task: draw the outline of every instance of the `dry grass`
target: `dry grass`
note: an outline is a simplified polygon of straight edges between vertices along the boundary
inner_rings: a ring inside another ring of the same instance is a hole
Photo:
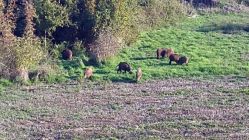
[[[149,81],[142,84],[122,83],[106,84],[106,85],[94,83],[84,85],[77,85],[73,83],[69,83],[65,85],[43,85],[28,87],[11,88],[0,94],[0,138],[15,139],[60,139],[107,138],[130,139],[140,139],[153,138],[157,139],[176,138],[187,138],[191,139],[210,138],[232,138],[236,139],[249,138],[248,124],[249,116],[248,104],[249,98],[248,91],[249,82],[247,78],[225,77],[227,78],[211,79],[170,79],[162,81]]]

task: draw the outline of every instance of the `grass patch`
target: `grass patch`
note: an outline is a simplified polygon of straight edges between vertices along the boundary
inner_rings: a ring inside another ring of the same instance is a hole
[[[216,90],[222,93],[237,93],[242,94],[240,93],[249,95],[249,88],[247,87],[242,87],[238,89],[232,89],[234,90],[223,88],[219,88]]]
[[[2,118],[7,119],[5,118],[14,119],[25,119],[30,117],[31,107],[26,108],[23,106],[22,105],[20,106],[14,104],[10,104],[10,102],[14,102],[15,103],[21,100],[23,100],[25,101],[30,99],[30,96],[27,94],[21,91],[17,91],[13,93],[12,91],[7,91],[9,92],[2,92],[0,95],[0,100],[2,108],[0,111],[0,118]]]
[[[141,66],[143,73],[143,77],[142,82],[149,79],[162,79],[174,77],[201,77],[224,76],[228,75],[247,76],[249,75],[249,45],[248,47],[249,41],[248,39],[249,35],[249,20],[248,22],[249,15],[241,14],[229,14],[225,15],[219,14],[208,15],[200,16],[194,19],[190,18],[179,24],[174,26],[161,28],[151,31],[142,33],[136,43],[131,46],[124,49],[116,56],[106,61],[100,67],[94,67],[94,75],[93,79],[97,81],[103,81],[108,80],[114,82],[126,82],[131,83],[135,82],[135,73],[137,68]],[[168,65],[168,58],[158,60],[156,57],[156,48],[173,48],[175,52],[190,58],[189,66],[172,65]],[[74,79],[83,75],[83,71],[86,66],[77,57],[71,62],[64,61],[60,64],[68,71],[67,78]],[[133,67],[133,74],[117,74],[116,70],[117,64],[122,61],[126,61]]]
[[[4,88],[11,85],[11,82],[8,80],[4,79],[0,79],[0,94],[4,89]]]
[[[246,89],[241,89],[240,92],[245,94],[249,95],[249,88],[244,88]]]

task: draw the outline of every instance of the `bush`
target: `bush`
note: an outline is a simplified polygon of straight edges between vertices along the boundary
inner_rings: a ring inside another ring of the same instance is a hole
[[[106,60],[107,58],[112,56],[116,54],[116,52],[120,49],[122,45],[121,44],[122,42],[117,38],[113,35],[111,31],[102,31],[101,33],[100,31],[98,38],[89,46],[91,53],[91,61],[92,59],[95,63],[100,64],[101,62]]]
[[[58,2],[49,0],[35,0],[34,3],[35,3],[36,13],[36,19],[35,17],[37,32],[38,30],[39,34],[44,34],[46,31],[49,35],[53,34],[51,33],[56,30],[56,27],[65,25],[65,24],[69,23],[69,17],[68,13],[69,11],[67,8],[67,7],[60,5]]]
[[[181,4],[178,0],[155,0],[151,1],[148,1],[148,6],[143,7],[142,11],[141,11],[139,16],[138,19],[140,19],[139,22],[140,23],[145,26],[148,27],[152,27],[159,26],[164,24],[168,24],[176,22],[180,18],[185,15],[184,6],[185,5]]]
[[[23,79],[26,79],[30,69],[35,70],[41,61],[47,59],[44,49],[48,52],[49,56],[56,59],[60,58],[62,50],[66,48],[72,49],[74,56],[79,56],[84,65],[88,59],[84,52],[90,51],[91,56],[95,62],[99,63],[116,54],[124,44],[129,44],[135,41],[139,33],[148,29],[159,26],[173,23],[184,15],[184,8],[178,0],[115,0],[111,1],[103,0],[98,1],[96,0],[39,0],[40,1],[28,2],[26,3],[23,9],[19,9],[20,11],[13,10],[16,1],[12,1],[14,4],[8,3],[0,4],[1,11],[0,12],[0,33],[4,30],[4,38],[7,43],[1,44],[0,53],[0,74],[9,77],[15,77],[19,76]],[[16,28],[23,32],[18,39],[11,31]],[[26,24],[20,21],[17,27],[15,18],[19,19],[23,18]],[[64,33],[73,33],[75,34],[66,36],[59,36]],[[41,40],[36,39],[35,35],[39,36]],[[8,38],[12,42],[8,45]],[[4,20],[6,16],[8,20]]]
[[[123,43],[128,44],[128,45],[133,42],[134,42],[137,37],[139,33],[138,26],[140,24],[136,23],[136,16],[140,8],[137,5],[137,0],[126,0],[124,1],[120,1],[115,4],[115,12],[114,12],[112,24],[110,25],[111,31],[115,37],[116,36],[119,40],[119,41],[123,41]]]
[[[36,27],[40,33],[44,35],[44,32],[47,31],[50,39],[57,43],[56,37],[52,33],[61,26],[61,32],[64,28],[73,26],[77,33],[75,33],[75,39],[66,38],[65,43],[53,45],[49,48],[56,59],[60,54],[61,48],[65,48],[74,45],[80,45],[76,43],[82,43],[82,47],[86,46],[92,57],[96,57],[94,61],[99,62],[109,57],[125,44],[129,45],[130,43],[134,42],[141,31],[162,25],[174,23],[177,20],[184,15],[185,9],[183,5],[177,0],[131,0],[109,1],[103,0],[99,1],[93,0],[66,0],[60,1],[43,0],[35,2],[36,11],[37,15],[36,20]],[[74,54],[78,55],[79,53],[75,52],[73,48]],[[59,41],[63,42],[63,39]]]
[[[11,79],[19,79],[28,80],[28,70],[37,66],[41,60],[45,58],[45,54],[43,50],[41,48],[39,40],[32,38],[25,37],[23,38],[19,38],[15,39],[12,45],[7,45],[3,44],[0,50],[0,65],[1,63],[0,69],[1,75],[6,78]]]
[[[39,73],[38,77],[33,79],[33,82],[37,82],[38,80],[44,82],[48,83],[52,83],[65,82],[67,80],[66,77],[66,72],[63,68],[59,67],[56,63],[50,60],[49,60],[45,63],[41,65],[40,65],[34,70],[32,71],[38,72],[39,72]]]
[[[23,37],[25,38],[17,38],[17,39],[14,46],[13,47],[14,52],[15,56],[15,64],[17,68],[20,68],[29,69],[38,65],[41,60],[45,58],[45,54],[41,47],[40,41],[36,39],[27,37]]]
[[[185,8],[178,0],[139,0],[141,1],[133,0],[125,0],[123,1],[112,1],[114,2],[101,1],[96,4],[95,17],[96,24],[94,28],[95,33],[95,39],[89,46],[92,58],[94,58],[96,61],[98,63],[106,59],[114,54],[125,44],[129,44],[133,42],[141,31],[163,25],[173,23],[178,20],[183,16],[184,16]]]

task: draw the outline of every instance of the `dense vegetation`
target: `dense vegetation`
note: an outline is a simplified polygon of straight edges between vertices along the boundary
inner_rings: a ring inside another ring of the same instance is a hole
[[[144,71],[144,79],[155,77],[161,78],[169,76],[199,76],[207,74],[211,75],[232,74],[244,74],[249,70],[245,60],[240,57],[247,56],[246,37],[247,25],[245,13],[240,16],[228,16],[231,20],[224,19],[226,16],[219,15],[220,21],[214,22],[210,21],[206,23],[207,17],[203,16],[194,20],[181,20],[187,15],[191,16],[195,14],[197,9],[200,14],[211,12],[233,13],[247,11],[239,4],[248,5],[246,0],[237,0],[231,1],[223,0],[219,1],[211,0],[196,0],[192,1],[166,0],[115,0],[111,1],[107,0],[34,0],[21,1],[11,0],[0,0],[0,75],[2,78],[19,81],[39,80],[50,82],[57,82],[66,80],[67,78],[78,79],[82,76],[84,67],[91,65],[99,65],[95,69],[95,79],[115,80],[132,79],[133,75],[127,76],[117,76],[115,73],[115,68],[119,61],[128,61],[136,69],[140,64]],[[177,67],[179,66],[165,67],[167,60],[154,60],[155,50],[160,47],[170,47],[175,49],[179,53],[185,54],[191,58],[191,66],[187,67]],[[61,53],[65,48],[72,49],[74,57],[72,61],[62,60]],[[230,36],[223,32],[229,32],[235,30],[236,33],[228,33]],[[238,22],[231,24],[230,23],[238,18]],[[227,25],[221,26],[222,22],[227,22]],[[240,45],[234,44],[239,40]],[[151,31],[149,30],[158,28],[158,30]],[[131,47],[122,49],[126,46],[133,46]],[[28,77],[33,74],[35,77]]]
[[[0,75],[5,78],[18,80],[18,79],[27,81],[30,70],[42,69],[46,68],[47,73],[54,70],[58,73],[59,68],[56,68],[57,64],[57,60],[61,58],[61,51],[66,48],[72,49],[74,56],[79,56],[85,65],[89,62],[87,58],[90,58],[90,61],[97,64],[114,54],[123,46],[134,42],[140,32],[156,26],[175,22],[184,15],[184,6],[177,0],[157,0],[153,1],[145,0],[126,0],[122,1],[116,0],[112,1],[106,0],[38,0],[32,1],[0,0],[0,17],[1,21],[0,28],[1,49],[0,66]]]

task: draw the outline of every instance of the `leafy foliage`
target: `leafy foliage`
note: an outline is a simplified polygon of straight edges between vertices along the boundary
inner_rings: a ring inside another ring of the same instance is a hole
[[[4,8],[0,13],[1,22],[2,22],[0,29],[1,34],[0,38],[1,42],[0,61],[1,64],[0,69],[0,74],[4,77],[11,78],[11,77],[15,78],[23,74],[24,73],[26,74],[22,76],[24,77],[28,77],[28,75],[27,70],[37,65],[44,56],[44,51],[39,47],[41,47],[39,39],[34,36],[33,31],[34,31],[33,24],[32,20],[34,16],[34,12],[32,3],[31,3],[26,2],[24,6],[23,10],[21,14],[16,13],[12,13],[13,15],[14,16],[10,17],[7,16],[13,12],[12,10],[6,13],[3,13]],[[25,36],[21,37],[18,37],[14,36],[13,30],[13,26],[11,25],[15,25],[15,19],[14,21],[11,17],[17,18],[19,16],[24,16],[25,25],[23,31],[24,31],[23,35]],[[16,9],[17,7],[15,5],[15,1],[11,1],[11,5],[8,5],[7,9]]]
[[[142,4],[136,0],[112,1],[113,2],[106,1],[102,0],[104,1],[100,1],[96,4],[95,17],[96,24],[95,24],[94,28],[96,39],[92,44],[96,44],[96,40],[104,40],[99,36],[104,36],[101,34],[105,33],[104,37],[105,36],[113,36],[113,38],[103,42],[107,43],[107,46],[112,46],[112,51],[113,49],[115,53],[122,46],[117,44],[116,46],[111,43],[116,42],[123,42],[128,45],[133,42],[137,37],[139,32],[162,25],[168,23],[172,23],[179,19],[180,17],[184,15],[184,10],[183,6],[179,1],[175,0],[171,1],[167,0],[167,1],[162,0],[150,1],[146,1],[146,5]],[[109,52],[107,48],[103,47],[95,47],[96,45],[90,45],[90,48],[95,55],[94,56],[106,56],[102,59],[109,57],[108,52]],[[100,49],[99,53],[96,54],[96,48]],[[106,53],[103,55],[104,52],[108,53]]]
[[[37,69],[37,65],[43,60],[44,56],[49,55],[50,61],[56,63],[60,56],[63,49],[68,48],[72,50],[76,61],[78,58],[82,62],[84,67],[90,64],[87,60],[92,60],[87,57],[93,58],[97,62],[103,62],[108,65],[110,63],[108,59],[116,54],[125,46],[131,46],[137,40],[139,33],[152,29],[166,25],[175,24],[190,11],[178,0],[90,0],[37,0],[33,3],[29,1],[20,8],[19,4],[13,0],[0,0],[1,9],[0,14],[1,20],[0,28],[2,45],[0,62],[4,65],[11,64],[9,69]],[[243,1],[236,1],[239,3],[246,3]],[[128,59],[128,56],[124,56],[124,59]],[[21,36],[17,37],[18,32]],[[225,28],[230,28],[230,26],[226,26]],[[242,28],[247,30],[246,26]],[[8,64],[5,60],[9,60]],[[140,51],[145,51],[145,48]]]
[[[44,57],[45,56],[43,50],[41,49],[39,40],[36,40],[32,38],[24,37],[26,38],[17,38],[16,43],[15,41],[15,46],[13,46],[13,50],[15,55],[15,59],[16,67],[19,68],[29,69],[33,67],[39,63]]]
[[[62,26],[68,23],[69,23],[69,17],[67,8],[59,4],[58,2],[49,0],[38,0],[33,2],[35,2],[36,14],[37,12],[36,24],[37,28],[39,31],[44,33],[46,31],[50,34],[57,29],[55,28],[61,26]]]

